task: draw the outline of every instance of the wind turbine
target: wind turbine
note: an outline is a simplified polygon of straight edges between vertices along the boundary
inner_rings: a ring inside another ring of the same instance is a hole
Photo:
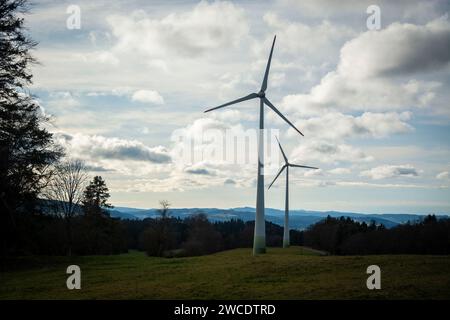
[[[272,45],[260,91],[257,93],[252,93],[248,95],[213,108],[207,110],[204,112],[208,112],[228,106],[245,101],[258,98],[260,99],[259,118],[258,152],[257,190],[255,223],[254,236],[253,253],[254,255],[266,252],[265,235],[265,216],[264,193],[264,178],[263,174],[264,162],[264,146],[263,142],[264,122],[264,105],[268,106],[301,135],[304,136],[267,98],[265,94],[268,83],[268,79],[271,62],[276,37],[275,35]]]
[[[278,144],[285,162],[278,173],[275,177],[271,184],[269,185],[268,190],[271,187],[281,173],[286,169],[286,184],[285,207],[284,229],[283,238],[283,248],[289,247],[290,243],[289,228],[289,167],[294,167],[312,169],[319,169],[315,167],[293,164],[289,163],[289,162],[277,137]]]

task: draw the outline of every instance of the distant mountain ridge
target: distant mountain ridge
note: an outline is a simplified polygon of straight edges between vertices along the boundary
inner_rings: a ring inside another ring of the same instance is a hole
[[[302,230],[315,223],[329,216],[337,218],[342,217],[348,217],[356,221],[369,223],[373,221],[377,224],[383,224],[386,228],[391,228],[403,223],[420,221],[427,215],[411,214],[369,214],[349,212],[328,211],[290,210],[290,218],[289,220],[291,229],[298,229]],[[170,209],[170,216],[181,218],[186,218],[194,214],[202,213],[206,215],[210,221],[214,222],[219,221],[228,221],[232,219],[240,219],[244,221],[250,221],[254,220],[255,208],[249,207],[239,207],[229,209],[207,208],[178,208]],[[142,209],[123,207],[116,207],[113,209],[109,210],[111,216],[124,219],[136,219],[155,218],[159,216],[158,209]],[[282,226],[284,219],[284,210],[269,208],[265,208],[266,220]],[[448,218],[448,215],[439,215],[438,218]]]

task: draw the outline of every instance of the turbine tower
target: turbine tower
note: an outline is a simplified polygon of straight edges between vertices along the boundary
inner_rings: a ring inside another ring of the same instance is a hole
[[[311,169],[319,169],[315,167],[293,164],[289,163],[289,162],[277,137],[278,144],[285,162],[278,173],[275,177],[271,184],[269,185],[268,190],[271,187],[281,173],[286,169],[286,184],[285,207],[284,227],[283,240],[283,248],[287,248],[290,244],[289,227],[289,167],[295,167]]]
[[[256,209],[253,251],[254,255],[266,252],[265,233],[265,216],[264,193],[264,174],[263,170],[264,166],[264,146],[263,142],[264,122],[264,105],[268,106],[301,135],[304,136],[267,98],[265,94],[268,83],[268,79],[271,62],[276,37],[275,35],[273,41],[264,76],[262,84],[259,92],[250,94],[240,98],[207,110],[205,112],[211,111],[252,99],[259,98],[260,102],[259,115],[258,155],[257,186]]]

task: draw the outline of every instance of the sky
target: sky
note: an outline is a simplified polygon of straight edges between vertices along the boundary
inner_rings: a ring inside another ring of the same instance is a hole
[[[204,110],[259,90],[273,37],[277,36],[266,94],[278,109],[304,133],[303,138],[267,107],[264,114],[267,139],[265,177],[267,187],[283,163],[274,136],[279,138],[291,163],[320,167],[319,170],[290,169],[290,205],[292,209],[349,211],[372,213],[450,213],[450,76],[450,2],[437,0],[389,1],[326,0],[230,1],[59,1],[35,0],[25,22],[29,33],[39,44],[33,52],[40,64],[33,66],[34,82],[30,88],[45,114],[51,117],[48,129],[65,149],[67,158],[84,160],[91,176],[101,175],[109,185],[112,205],[142,208],[157,207],[159,200],[166,199],[175,207],[209,207],[230,208],[256,205],[256,140],[259,111],[257,99],[204,114]],[[283,174],[265,194],[266,207],[284,208],[285,178]],[[371,11],[369,5],[376,5],[379,10]]]

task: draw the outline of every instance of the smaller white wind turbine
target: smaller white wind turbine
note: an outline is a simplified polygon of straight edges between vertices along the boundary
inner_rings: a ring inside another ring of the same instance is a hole
[[[283,248],[289,247],[290,243],[289,228],[289,167],[294,167],[312,169],[319,169],[315,167],[294,164],[290,164],[284,152],[277,137],[277,141],[282,154],[285,161],[285,163],[282,167],[269,186],[268,189],[271,187],[281,173],[286,169],[286,181],[285,214],[284,223],[283,244]]]

